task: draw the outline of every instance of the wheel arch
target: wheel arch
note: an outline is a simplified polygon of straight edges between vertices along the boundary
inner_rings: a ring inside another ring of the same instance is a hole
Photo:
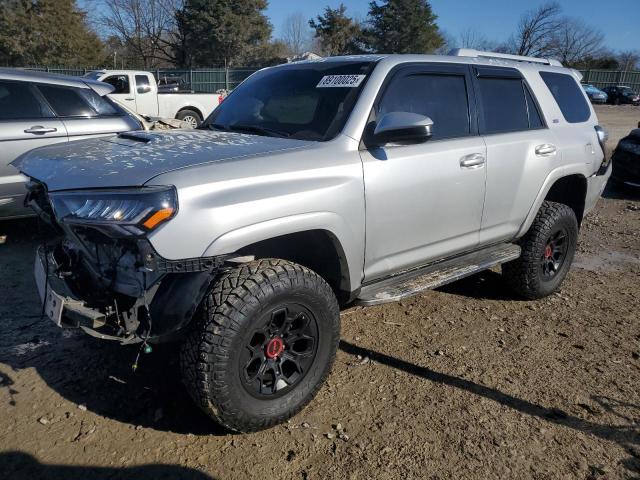
[[[176,113],[176,120],[180,113],[186,110],[188,110],[192,111],[196,113],[200,116],[201,121],[203,121],[205,117],[203,115],[199,108],[194,106],[188,106],[190,105],[186,106],[180,107]]]
[[[573,170],[565,167],[557,169],[550,173],[539,192],[525,220],[522,224],[515,238],[519,238],[527,232],[533,222],[538,211],[545,200],[566,204],[573,210],[580,225],[585,212],[585,207],[587,191],[587,177],[583,170],[585,166],[581,165],[579,169]]]
[[[238,249],[239,256],[253,256],[257,259],[276,258],[293,262],[304,266],[314,271],[324,279],[331,287],[341,303],[347,301],[351,290],[350,286],[349,267],[344,249],[336,236],[331,231],[320,229],[313,229],[284,234],[255,242]]]

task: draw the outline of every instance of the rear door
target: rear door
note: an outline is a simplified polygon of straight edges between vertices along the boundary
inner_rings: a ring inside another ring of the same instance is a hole
[[[156,116],[159,114],[158,109],[158,102],[157,89],[155,80],[150,73],[137,73],[135,76],[136,100],[136,107],[139,114],[151,116]]]
[[[64,124],[58,119],[29,82],[0,80],[0,216],[6,216],[23,213],[22,209],[21,200],[25,192],[24,185],[25,177],[19,174],[15,168],[8,164],[20,155],[32,149],[54,143],[67,141],[67,134]]]
[[[51,108],[62,121],[66,128],[70,140],[74,140],[94,136],[98,136],[136,129],[137,125],[133,120],[118,107],[99,96],[96,92],[89,88],[81,88],[64,86],[39,84],[36,87]]]
[[[475,248],[478,242],[485,187],[485,173],[484,162],[486,151],[483,140],[477,133],[475,106],[469,68],[465,65],[424,64],[404,67],[392,72],[382,88],[371,115],[370,127],[385,114],[391,112],[412,112],[430,117],[434,121],[432,138],[420,144],[388,144],[382,147],[361,148],[361,156],[363,163],[366,205],[366,230],[365,281]]]
[[[479,128],[487,147],[487,180],[480,243],[487,244],[511,239],[518,231],[549,172],[562,163],[555,135],[545,124],[538,105],[526,81],[517,69],[504,67],[473,67],[475,87],[477,93],[479,114]]]

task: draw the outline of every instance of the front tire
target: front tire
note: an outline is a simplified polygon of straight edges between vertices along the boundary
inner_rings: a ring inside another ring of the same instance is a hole
[[[181,349],[180,362],[184,382],[191,396],[205,413],[227,428],[241,432],[258,431],[286,421],[311,401],[329,374],[339,342],[340,318],[338,303],[330,286],[319,275],[304,267],[284,260],[266,259],[244,264],[225,273],[217,280],[199,308],[191,331]]]
[[[577,244],[578,224],[574,211],[566,205],[560,203],[544,201],[533,223],[528,231],[519,242],[523,252],[519,258],[502,266],[502,272],[511,288],[518,294],[528,299],[538,299],[549,295],[558,290],[569,270],[574,257]]]

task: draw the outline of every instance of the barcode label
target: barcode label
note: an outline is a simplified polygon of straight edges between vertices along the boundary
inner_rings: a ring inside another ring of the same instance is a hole
[[[329,75],[322,78],[317,85],[317,88],[324,88],[347,87],[353,88],[359,86],[366,76],[364,75]]]

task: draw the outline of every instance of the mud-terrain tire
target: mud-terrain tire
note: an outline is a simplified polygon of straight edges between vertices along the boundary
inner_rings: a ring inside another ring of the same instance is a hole
[[[553,293],[558,289],[568,273],[575,254],[578,234],[578,224],[574,211],[566,205],[560,203],[544,201],[528,231],[518,242],[522,249],[522,255],[517,259],[502,265],[502,273],[510,287],[514,292],[528,299],[540,299]]]
[[[180,363],[183,380],[191,396],[205,413],[228,429],[241,432],[258,431],[286,421],[311,401],[327,377],[334,360],[340,337],[340,315],[337,300],[330,286],[315,272],[291,262],[275,259],[263,259],[244,264],[222,274],[214,283],[195,315],[191,330],[181,348]]]
[[[191,128],[195,128],[201,124],[203,120],[200,114],[193,110],[189,109],[185,109],[180,111],[176,114],[176,119],[183,121],[189,124]]]

